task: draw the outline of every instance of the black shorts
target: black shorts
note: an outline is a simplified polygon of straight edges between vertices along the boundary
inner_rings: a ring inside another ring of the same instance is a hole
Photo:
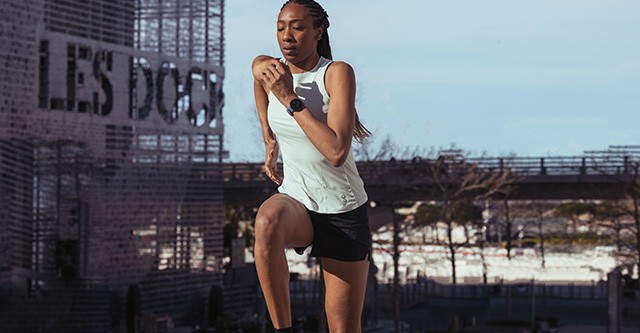
[[[313,226],[314,234],[310,256],[315,257],[324,257],[344,261],[360,261],[370,257],[371,251],[371,237],[368,220],[367,207],[366,203],[353,210],[344,213],[326,214],[314,212],[307,209]],[[294,248],[298,254],[302,254],[307,247]]]

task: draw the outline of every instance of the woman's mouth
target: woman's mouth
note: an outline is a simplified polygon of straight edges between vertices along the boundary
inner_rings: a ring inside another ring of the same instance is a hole
[[[294,46],[285,46],[282,48],[283,52],[283,53],[290,54],[295,53],[296,49]]]

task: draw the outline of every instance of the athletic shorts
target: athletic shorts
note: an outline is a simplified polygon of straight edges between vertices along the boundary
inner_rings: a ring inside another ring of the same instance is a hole
[[[368,220],[367,207],[366,203],[353,210],[344,213],[326,214],[314,212],[307,209],[314,229],[314,238],[312,242],[310,256],[315,257],[324,257],[344,261],[360,261],[366,259],[370,259],[371,249],[371,237]],[[298,254],[302,254],[307,247],[294,248]]]

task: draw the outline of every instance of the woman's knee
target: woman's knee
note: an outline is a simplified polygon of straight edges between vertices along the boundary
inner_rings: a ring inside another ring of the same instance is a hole
[[[260,209],[256,217],[254,229],[255,239],[256,243],[267,242],[272,244],[278,241],[283,241],[281,214],[277,210],[267,209]]]
[[[286,247],[307,246],[313,239],[313,227],[303,206],[287,196],[281,195],[274,195],[266,201],[260,208],[256,217],[254,229],[256,246],[268,245],[269,247],[278,246]]]

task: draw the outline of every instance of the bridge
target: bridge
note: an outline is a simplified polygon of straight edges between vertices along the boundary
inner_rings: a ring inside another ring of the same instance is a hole
[[[482,171],[485,175],[501,175],[508,172],[514,189],[508,198],[516,200],[611,199],[622,199],[630,185],[639,181],[638,170],[640,159],[637,154],[592,154],[591,156],[562,157],[465,158],[458,156],[442,155],[434,159],[421,159],[356,162],[359,172],[364,181],[370,200],[383,203],[424,200],[437,200],[442,198],[442,193],[438,188],[438,182],[442,180],[442,174],[459,176],[447,178],[449,182],[461,179],[468,170]],[[261,163],[225,163],[223,167],[225,203],[257,206],[277,188],[264,174]]]

